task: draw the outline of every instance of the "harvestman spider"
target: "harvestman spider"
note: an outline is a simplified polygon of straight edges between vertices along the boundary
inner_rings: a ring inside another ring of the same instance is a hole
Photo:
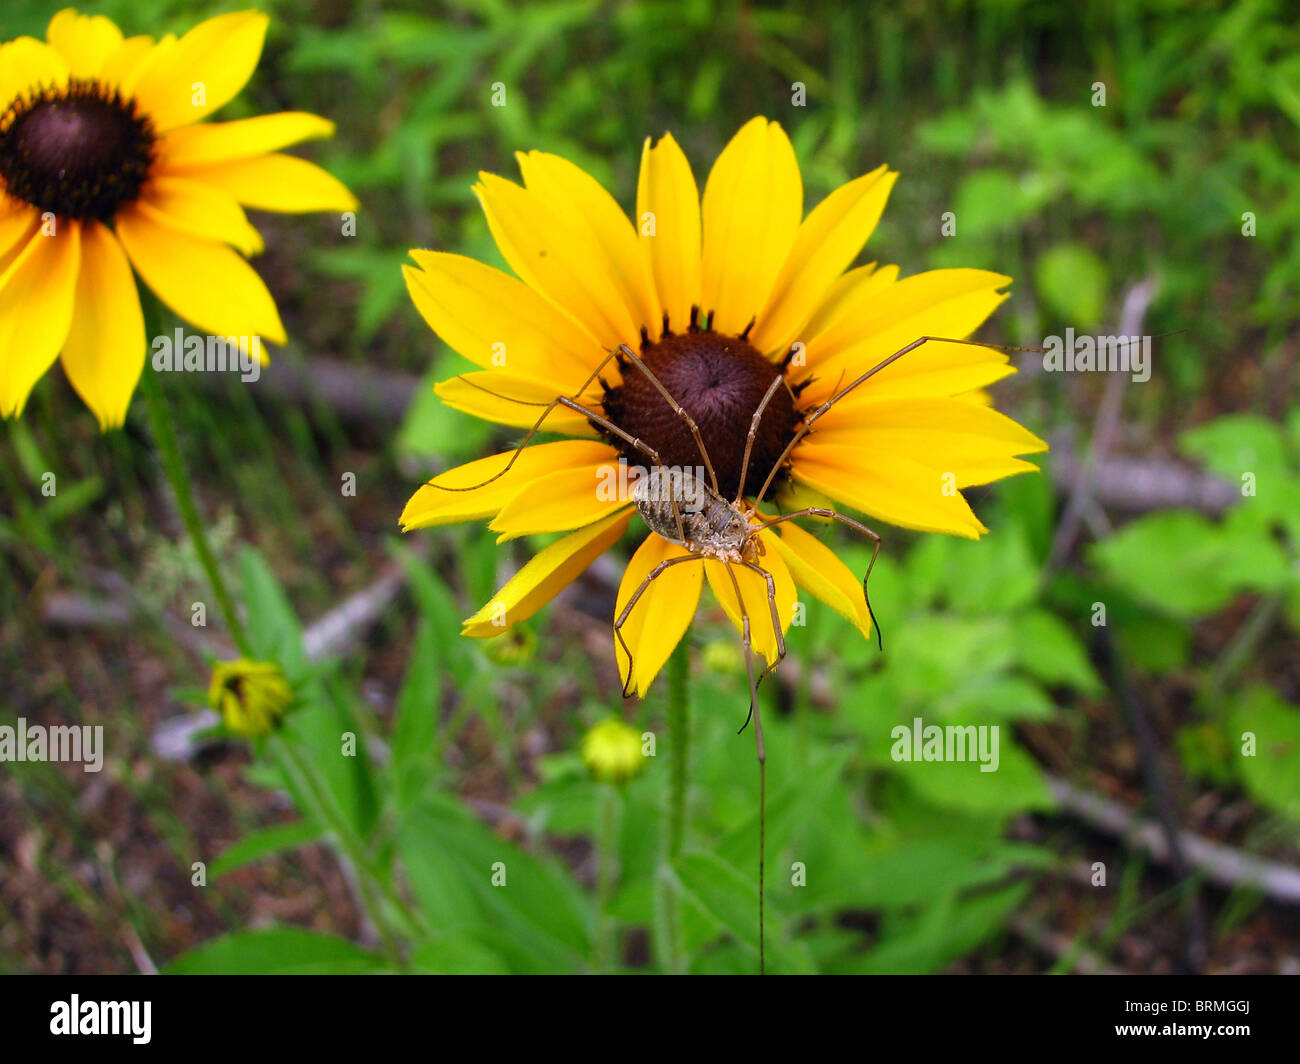
[[[751,418],[735,498],[729,501],[720,493],[718,480],[697,423],[626,343],[611,351],[573,396],[560,396],[546,404],[502,396],[463,377],[463,381],[498,398],[524,405],[546,406],[501,470],[477,485],[455,488],[432,484],[447,491],[473,491],[504,476],[557,405],[573,411],[647,457],[655,470],[663,470],[670,486],[666,499],[651,490],[656,478],[646,475],[637,478],[631,494],[647,527],[665,539],[686,549],[689,553],[659,562],[630,596],[614,623],[614,633],[629,662],[623,696],[630,697],[634,660],[621,631],[633,609],[654,580],[672,566],[688,562],[712,560],[722,563],[729,577],[741,620],[750,702],[750,716],[754,721],[760,786],[759,927],[760,972],[765,971],[764,925],[765,751],[757,687],[783,661],[786,649],[773,576],[756,562],[765,552],[760,533],[779,524],[806,516],[838,521],[873,541],[873,554],[863,579],[864,602],[882,650],[883,642],[869,600],[867,585],[882,544],[881,537],[861,522],[824,507],[807,507],[771,518],[762,518],[757,509],[796,445],[811,432],[813,425],[840,400],[907,353],[933,341],[990,347],[977,341],[923,335],[892,354],[834,393],[806,416],[772,466],[751,506],[743,497],[752,450],[765,411],[781,384],[796,398],[784,374],[794,353],[786,357]],[[676,416],[684,421],[701,455],[710,484],[701,484],[689,470],[669,471],[655,449],[576,400],[589,390],[611,360],[618,357],[620,367],[630,362],[660,394]],[[763,578],[778,655],[755,680],[750,619],[733,567],[738,564]],[[685,500],[703,498],[703,504],[684,510]]]

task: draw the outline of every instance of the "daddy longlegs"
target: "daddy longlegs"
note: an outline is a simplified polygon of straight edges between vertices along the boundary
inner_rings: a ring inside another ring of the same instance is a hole
[[[923,336],[892,353],[860,376],[840,388],[807,415],[769,471],[752,505],[742,497],[753,447],[764,412],[781,384],[795,396],[785,375],[796,350],[793,346],[754,412],[747,436],[735,498],[729,501],[720,493],[718,480],[697,424],[629,345],[622,344],[607,355],[573,396],[559,396],[547,404],[501,395],[462,376],[464,382],[505,401],[545,408],[500,471],[476,485],[454,488],[427,482],[445,491],[474,491],[504,476],[553,410],[563,405],[651,460],[653,470],[663,470],[656,483],[670,485],[667,493],[652,491],[653,477],[639,476],[631,491],[641,517],[652,531],[690,553],[659,562],[634,591],[614,622],[614,633],[629,663],[622,696],[630,698],[634,660],[621,631],[633,609],[653,581],[674,564],[711,560],[721,563],[728,574],[740,616],[750,700],[749,715],[739,731],[753,718],[760,787],[760,837],[758,879],[760,975],[765,972],[764,903],[765,879],[765,749],[757,687],[783,660],[786,650],[773,577],[756,562],[765,552],[760,533],[781,523],[809,516],[842,523],[873,541],[873,553],[863,579],[864,601],[881,650],[884,643],[868,598],[868,582],[883,543],[880,536],[861,522],[826,507],[809,507],[764,519],[757,509],[795,447],[829,409],[882,370],[927,342],[945,342],[1010,351],[1040,351],[945,337]],[[710,484],[702,484],[688,470],[671,470],[663,464],[656,450],[579,402],[613,358],[624,371],[629,363],[642,373],[689,430],[702,459]],[[763,577],[778,655],[755,679],[750,620],[733,567],[738,565]],[[687,499],[704,502],[688,506]]]

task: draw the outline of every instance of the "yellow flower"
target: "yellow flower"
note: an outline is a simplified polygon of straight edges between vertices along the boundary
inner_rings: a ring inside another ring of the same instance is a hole
[[[645,759],[641,747],[642,741],[639,733],[620,719],[610,717],[593,727],[583,738],[581,745],[581,755],[584,763],[594,779],[604,782],[623,783],[644,771]]]
[[[278,151],[299,141],[332,135],[334,124],[311,114],[287,112],[222,123],[201,123],[242,89],[258,63],[268,20],[255,10],[217,16],[177,38],[124,37],[111,21],[66,9],[52,17],[45,42],[26,36],[0,45],[0,417],[19,416],[34,385],[59,355],[68,378],[104,429],[121,425],[146,357],[145,326],[132,268],[169,308],[204,332],[247,339],[240,346],[255,350],[252,338],[284,344],[286,335],[273,299],[245,258],[264,248],[242,207],[285,212],[354,209],[356,201],[342,184],[315,165]]]
[[[243,658],[219,663],[214,667],[208,695],[210,705],[220,713],[227,727],[234,733],[250,738],[265,736],[278,727],[293,701],[293,692],[279,667],[271,663],[249,661]]]
[[[518,155],[524,186],[485,172],[475,189],[498,247],[517,278],[455,254],[417,250],[405,272],[412,300],[436,334],[481,369],[441,383],[436,391],[451,407],[509,426],[531,426],[543,405],[565,394],[655,450],[666,467],[701,467],[699,443],[643,373],[624,357],[583,386],[617,345],[628,344],[696,422],[725,500],[758,497],[766,479],[903,527],[977,537],[986,530],[957,490],[1037,468],[1015,456],[1045,450],[1044,442],[989,406],[984,387],[1014,372],[1004,352],[968,344],[925,342],[866,380],[825,411],[808,433],[806,419],[848,383],[922,336],[966,338],[1006,297],[1007,276],[974,269],[937,269],[900,280],[895,266],[849,268],[874,229],[896,176],[883,166],[833,191],[804,218],[800,170],[781,126],[758,117],[740,129],[712,167],[701,201],[690,165],[670,134],[643,149],[634,225],[595,179],[560,157],[536,151]],[[495,455],[443,473],[412,495],[400,519],[405,530],[485,518],[502,540],[538,533],[567,533],[530,560],[463,628],[468,636],[492,636],[535,613],[621,536],[638,510],[626,493],[596,490],[620,458],[646,465],[644,454],[579,412],[559,406],[543,427],[578,439],[526,446],[508,472],[468,491],[504,470],[508,455]],[[704,577],[737,628],[742,622],[728,572],[719,561],[672,565],[649,584],[621,629],[634,660],[615,647],[627,686],[643,695],[685,631],[699,603]],[[791,623],[797,586],[842,613],[867,636],[871,623],[860,580],[828,546],[790,520],[757,533],[782,626]],[[751,621],[754,649],[771,663],[778,657],[766,579],[752,570],[732,565]],[[616,616],[656,566],[688,552],[652,530],[634,553],[621,580]],[[747,468],[743,456],[754,415],[769,385],[777,388],[761,420]]]

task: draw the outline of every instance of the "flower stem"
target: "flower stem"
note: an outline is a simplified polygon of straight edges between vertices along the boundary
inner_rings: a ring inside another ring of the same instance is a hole
[[[684,839],[689,748],[690,707],[689,702],[690,687],[689,628],[669,660],[669,690],[668,727],[670,743],[670,811],[668,852],[671,860],[680,855]]]
[[[667,972],[684,972],[684,959],[681,952],[680,904],[677,895],[678,889],[673,866],[683,847],[686,821],[690,715],[690,632],[689,627],[668,662],[668,699],[667,716],[670,768],[668,821],[656,895],[656,936],[661,968]]]
[[[195,501],[180,452],[173,423],[154,372],[147,366],[141,378],[141,385],[156,443],[183,522],[212,590],[230,635],[241,656],[249,659],[253,657],[243,625],[235,609],[233,600],[222,576]]]
[[[599,787],[595,844],[597,864],[596,890],[599,918],[596,962],[598,971],[605,973],[613,971],[618,964],[617,931],[615,922],[608,911],[618,877],[619,829],[622,795],[614,783],[603,783]]]
[[[285,776],[296,782],[308,804],[308,811],[317,822],[332,832],[341,858],[350,864],[355,875],[359,905],[380,937],[386,954],[400,971],[406,968],[405,957],[375,895],[375,890],[411,923],[415,924],[404,903],[376,867],[363,841],[351,827],[332,799],[327,788],[293,742],[283,735],[277,735],[272,740],[271,747]]]

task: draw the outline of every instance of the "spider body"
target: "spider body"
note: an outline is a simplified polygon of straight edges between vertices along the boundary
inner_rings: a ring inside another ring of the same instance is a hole
[[[631,489],[641,517],[652,531],[696,555],[731,563],[754,562],[764,554],[764,548],[740,503],[731,503],[688,470],[657,470],[638,478]]]

